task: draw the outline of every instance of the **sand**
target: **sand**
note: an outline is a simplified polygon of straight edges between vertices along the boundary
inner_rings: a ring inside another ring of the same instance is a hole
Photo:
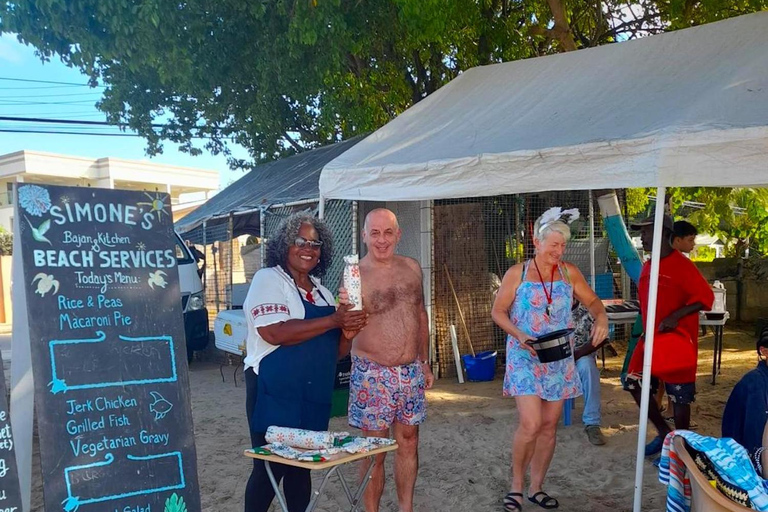
[[[501,511],[501,498],[508,491],[511,435],[516,424],[515,401],[501,397],[501,374],[494,382],[458,384],[455,379],[441,379],[428,394],[428,421],[421,427],[420,468],[415,501],[417,511],[465,512]],[[638,410],[628,393],[620,390],[619,375],[623,354],[620,349],[620,357],[608,358],[601,379],[604,431],[608,440],[607,446],[595,447],[588,442],[581,423],[582,400],[577,400],[573,425],[558,429],[558,444],[545,486],[546,490],[560,501],[560,511],[620,512],[632,509],[638,422]],[[244,485],[250,472],[250,462],[242,454],[249,442],[244,406],[245,392],[242,374],[238,373],[238,388],[232,382],[233,367],[223,367],[226,381],[222,382],[218,364],[194,362],[191,368],[191,394],[203,510],[207,512],[242,511]],[[730,330],[726,332],[721,374],[715,387],[710,384],[713,340],[711,333],[701,339],[698,379],[698,400],[693,409],[693,417],[699,425],[698,431],[706,435],[719,435],[721,414],[731,388],[745,372],[753,368],[756,362],[753,333]],[[650,462],[645,462],[644,510],[663,510],[665,493]],[[328,512],[349,509],[339,484],[335,480],[330,483],[317,511]],[[389,477],[382,500],[381,511],[398,511],[392,471],[392,460],[389,456],[386,469]],[[42,510],[39,475],[34,488],[33,510]],[[330,429],[349,430],[344,418],[333,418]],[[356,468],[350,467],[344,472],[351,479],[355,478]],[[543,510],[528,502],[524,510]],[[315,484],[319,483],[320,472],[315,472]]]

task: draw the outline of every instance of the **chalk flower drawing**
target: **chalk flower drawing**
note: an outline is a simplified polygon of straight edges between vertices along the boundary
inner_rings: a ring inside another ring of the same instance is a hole
[[[57,294],[59,289],[59,281],[55,279],[52,274],[38,273],[33,279],[32,284],[33,286],[37,280],[37,288],[35,292],[36,293],[42,296],[44,296],[53,289],[53,295]]]
[[[23,185],[18,191],[20,205],[31,215],[40,217],[51,208],[51,200],[48,190],[42,187],[35,185]]]
[[[185,503],[183,497],[179,496],[175,493],[174,493],[166,500],[163,512],[187,512],[187,508]]]
[[[149,273],[149,277],[148,282],[150,288],[154,289],[155,284],[156,285],[162,288],[165,288],[167,284],[163,276],[168,275],[163,271],[158,269],[157,271]]]

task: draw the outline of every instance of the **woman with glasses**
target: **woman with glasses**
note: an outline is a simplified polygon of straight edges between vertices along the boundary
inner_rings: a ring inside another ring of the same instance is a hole
[[[327,430],[330,417],[333,386],[337,360],[349,352],[352,338],[366,323],[366,314],[362,311],[351,311],[344,289],[340,290],[340,306],[336,309],[333,294],[318,282],[331,262],[333,255],[332,236],[325,224],[311,214],[299,213],[287,218],[267,243],[267,267],[256,272],[244,303],[244,311],[248,327],[247,354],[245,361],[246,408],[253,447],[265,445],[265,432],[270,425],[322,431]],[[272,465],[274,475],[278,483],[282,480],[288,507],[291,512],[305,511],[310,499],[311,484],[309,471],[285,465]],[[245,512],[267,512],[275,495],[262,461],[254,460],[245,495]]]

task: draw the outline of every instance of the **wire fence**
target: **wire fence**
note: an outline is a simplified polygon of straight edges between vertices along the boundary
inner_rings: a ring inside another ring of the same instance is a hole
[[[227,293],[235,272],[233,254],[236,241],[231,238],[231,227],[228,222],[216,226],[212,226],[206,230],[199,230],[190,236],[182,233],[181,237],[192,243],[204,256],[204,264],[199,263],[203,271],[201,277],[203,284],[206,305],[209,315],[210,325],[213,325],[213,321],[217,313],[228,308],[230,301]],[[224,240],[208,243],[207,237],[213,240]]]
[[[359,227],[366,212],[375,207],[388,207],[398,214],[403,236],[398,252],[419,259],[426,271],[432,322],[431,336],[433,347],[432,353],[441,376],[448,377],[456,374],[449,326],[455,325],[460,353],[499,351],[498,363],[503,365],[506,334],[492,322],[491,309],[502,278],[509,267],[534,256],[534,247],[532,234],[534,221],[547,209],[553,206],[578,209],[581,217],[571,225],[572,233],[564,258],[578,267],[602,299],[633,298],[635,290],[623,276],[618,261],[605,236],[596,200],[591,205],[588,191],[553,192],[433,201],[429,223],[424,225],[419,202],[381,203],[332,200],[325,204],[324,220],[334,236],[335,255],[322,283],[335,293],[341,281],[344,255],[363,252],[359,246]],[[221,311],[232,307],[238,284],[246,286],[263,263],[263,245],[275,232],[286,217],[300,211],[318,213],[317,201],[306,201],[298,204],[268,208],[261,212],[261,237],[245,236],[232,238],[232,222],[208,229],[208,236],[218,241],[208,244],[203,229],[192,242],[206,255],[204,279],[207,306],[212,319]],[[430,231],[431,246],[425,249],[423,236]],[[614,338],[624,338],[623,330],[617,326]],[[594,243],[589,241],[594,232]]]
[[[433,209],[433,246],[432,293],[433,337],[438,368],[442,376],[456,375],[452,346],[450,325],[456,328],[459,353],[498,351],[497,363],[503,365],[506,335],[491,319],[491,309],[504,274],[510,266],[533,257],[535,249],[532,234],[535,220],[550,207],[577,208],[581,217],[571,225],[572,235],[563,258],[578,267],[601,299],[623,298],[625,288],[618,263],[603,232],[602,221],[595,201],[591,203],[588,191],[564,191],[435,201]],[[618,329],[615,335],[623,338],[624,332]],[[589,240],[594,233],[594,244]],[[594,277],[591,269],[594,263]]]
[[[263,245],[279,227],[282,221],[293,213],[304,211],[317,215],[318,209],[318,201],[306,201],[298,204],[268,208],[262,211],[261,227],[263,232],[261,237],[246,235],[233,237],[231,221],[180,235],[193,244],[205,257],[204,271],[202,276],[206,302],[211,324],[220,311],[240,307],[253,276],[263,265],[264,252]],[[325,221],[334,235],[335,254],[331,264],[323,279],[323,284],[335,293],[339,286],[343,269],[343,256],[354,252],[356,245],[353,234],[354,218],[356,210],[355,202],[334,200],[326,202]],[[216,240],[211,243],[207,239]]]

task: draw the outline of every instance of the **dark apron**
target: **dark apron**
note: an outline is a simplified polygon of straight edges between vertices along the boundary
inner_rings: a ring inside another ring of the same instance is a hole
[[[323,431],[328,429],[331,407],[334,380],[338,355],[338,346],[341,333],[339,329],[333,329],[299,344],[288,346],[281,346],[263,359],[259,365],[257,398],[254,413],[253,430],[264,434],[269,426],[278,426]],[[306,320],[328,316],[335,312],[335,306],[318,306],[305,300],[297,288],[304,306]]]

